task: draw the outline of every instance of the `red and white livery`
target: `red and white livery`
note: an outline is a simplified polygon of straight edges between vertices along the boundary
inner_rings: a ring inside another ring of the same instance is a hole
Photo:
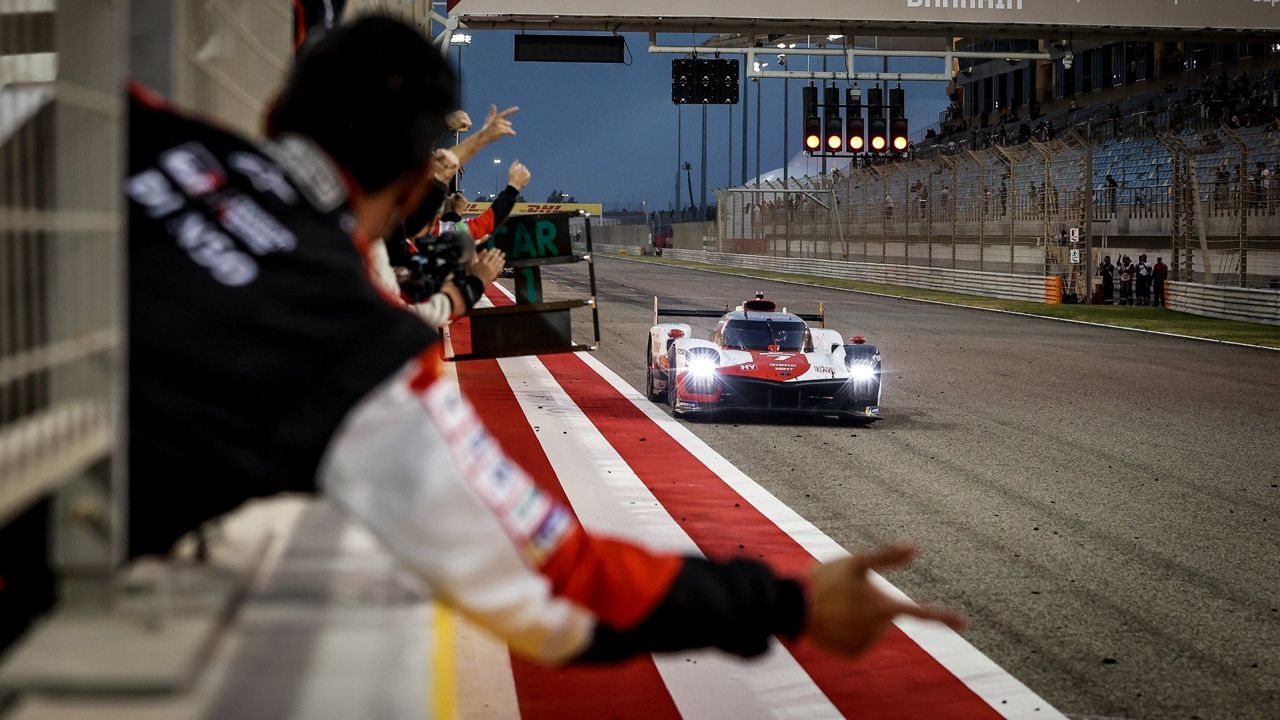
[[[729,410],[838,416],[872,421],[880,418],[881,354],[860,335],[845,341],[839,332],[825,327],[825,310],[813,316],[787,312],[759,294],[732,310],[660,309],[654,297],[654,323],[650,330],[646,350],[646,393],[652,402],[666,401],[676,416],[696,417]],[[689,324],[678,322],[658,322],[662,317],[719,317],[708,339],[695,338]]]

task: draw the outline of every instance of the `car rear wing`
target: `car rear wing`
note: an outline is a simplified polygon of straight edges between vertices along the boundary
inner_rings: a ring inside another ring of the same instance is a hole
[[[702,309],[682,309],[664,308],[660,309],[659,304],[659,297],[653,296],[653,325],[657,325],[659,317],[705,317],[718,318],[731,311],[727,303],[722,310]]]
[[[660,308],[658,296],[653,296],[653,325],[658,325],[660,317],[704,317],[719,318],[731,311],[727,303],[722,310],[676,308]],[[825,327],[825,303],[819,301],[819,312],[815,314],[792,313],[802,320],[819,323],[819,327]],[[782,312],[787,312],[785,307]]]

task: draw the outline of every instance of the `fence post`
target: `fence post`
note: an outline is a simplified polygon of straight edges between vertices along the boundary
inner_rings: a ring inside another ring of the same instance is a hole
[[[1014,271],[1014,261],[1015,257],[1014,244],[1014,224],[1008,201],[1012,195],[1012,188],[1016,187],[1015,176],[1015,158],[1007,149],[997,146],[995,148],[999,154],[1003,156],[1007,164],[1008,180],[1007,184],[1002,181],[1002,194],[1000,200],[1003,218],[1007,225],[1007,231],[1009,246],[1009,271],[1011,275]]]
[[[979,271],[985,270],[985,217],[988,207],[989,201],[986,194],[986,180],[981,159],[975,152],[970,150],[966,152],[975,165],[979,181],[978,196],[978,221]]]
[[[1086,157],[1082,187],[1084,195],[1082,199],[1084,219],[1086,261],[1085,265],[1086,291],[1087,296],[1092,298],[1094,265],[1092,252],[1093,246],[1093,239],[1092,224],[1096,209],[1094,203],[1093,191],[1094,163],[1093,144],[1073,132],[1074,137],[1085,149]]]
[[[1246,203],[1240,202],[1239,207],[1238,252],[1238,283],[1240,287],[1247,287],[1247,256],[1248,234],[1248,209]],[[1225,126],[1221,129],[1237,148],[1240,154],[1240,163],[1241,183],[1245,181],[1248,165],[1248,151],[1247,146],[1235,131]],[[1260,176],[1258,180],[1259,200],[1259,206],[1270,203],[1270,188],[1263,188]],[[1277,178],[1273,176],[1270,182],[1273,184],[1277,182]]]
[[[951,171],[951,178],[947,202],[945,206],[945,211],[950,222],[951,230],[950,255],[950,269],[956,269],[956,251],[958,222],[956,209],[958,201],[959,163],[952,158],[944,156],[943,160]]]
[[[936,215],[936,197],[934,193],[933,182],[935,164],[925,167],[928,184],[927,186],[928,198],[925,210],[927,253],[927,263],[928,267],[933,267],[933,256],[932,239],[934,218]]]

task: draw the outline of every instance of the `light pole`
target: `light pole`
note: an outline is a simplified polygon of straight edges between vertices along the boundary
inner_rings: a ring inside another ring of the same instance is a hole
[[[761,149],[761,136],[760,132],[761,120],[761,108],[763,85],[759,82],[759,78],[755,78],[757,95],[756,120],[756,137],[755,162],[756,186],[759,187],[760,183],[761,167],[760,163]],[[768,63],[755,62],[754,68],[757,72],[767,67]]]
[[[784,186],[788,184],[789,178],[789,84],[789,78],[784,78],[784,122],[782,147],[783,151],[783,168]],[[779,63],[784,71],[787,67],[787,56],[784,52],[777,55]],[[795,48],[795,43],[778,43],[777,48],[782,50]]]
[[[706,195],[707,185],[706,172],[707,174],[707,117],[708,107],[706,103],[703,103],[701,112],[702,130],[701,157],[700,182],[699,219],[705,222],[707,215]]]
[[[749,94],[750,84],[747,80],[747,73],[743,73],[743,89],[741,101],[742,109],[742,133],[741,176],[741,185],[745,187],[746,185],[748,169],[748,116]]]
[[[494,158],[494,174],[495,178],[494,183],[494,187],[498,187],[499,175],[499,167],[502,161],[498,158]]]
[[[680,174],[683,169],[684,165],[682,154],[682,105],[677,105],[677,169],[675,175],[675,203],[676,217],[683,218],[683,210],[681,192]]]
[[[462,49],[472,43],[472,36],[468,33],[454,33],[450,39],[450,44],[457,48],[458,54],[456,73],[457,89],[456,87],[457,98],[460,108],[462,104]],[[458,172],[451,181],[451,190],[455,192],[463,192],[461,185],[462,172]],[[455,145],[460,142],[460,131],[455,131]]]

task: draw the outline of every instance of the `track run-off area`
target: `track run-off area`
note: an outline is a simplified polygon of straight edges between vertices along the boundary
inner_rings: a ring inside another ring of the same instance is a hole
[[[801,644],[777,647],[766,661],[752,665],[704,654],[649,658],[610,670],[551,671],[514,660],[501,694],[522,717],[945,717],[1274,718],[1280,705],[1280,352],[1242,348],[598,257],[602,344],[594,354],[457,363],[457,380],[515,459],[567,501],[588,528],[711,556],[760,555],[784,570],[881,542],[911,539],[923,549],[917,564],[886,578],[913,599],[957,607],[972,621],[964,640],[938,628],[904,625],[869,656],[854,662],[831,661]],[[825,301],[829,328],[866,336],[884,355],[883,420],[868,427],[828,421],[672,421],[663,407],[643,401],[644,347],[655,294],[669,305],[723,307],[761,291],[794,311],[809,312]],[[546,273],[548,295],[585,296],[585,272],[559,268]],[[459,699],[475,684],[494,698],[492,673],[457,678]]]

